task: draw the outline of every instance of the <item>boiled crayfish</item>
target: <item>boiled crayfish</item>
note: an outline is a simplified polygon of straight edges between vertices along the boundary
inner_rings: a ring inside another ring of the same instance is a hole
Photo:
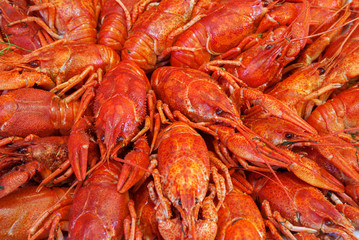
[[[356,239],[353,230],[359,227],[358,103],[358,38],[359,28],[358,1],[290,0],[286,1],[242,0],[0,0],[0,213],[1,239],[158,239],[283,239]]]

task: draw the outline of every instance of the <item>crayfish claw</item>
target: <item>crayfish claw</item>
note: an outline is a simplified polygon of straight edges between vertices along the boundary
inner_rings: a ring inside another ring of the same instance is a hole
[[[299,162],[291,164],[288,168],[291,171],[299,178],[313,186],[338,192],[344,192],[344,187],[342,183],[324,169],[320,167],[317,163],[310,159],[305,157],[298,157]]]
[[[82,181],[86,178],[89,153],[91,146],[90,137],[87,132],[87,131],[92,125],[91,121],[89,117],[82,118],[72,127],[68,142],[69,160],[71,164],[73,170],[78,180]]]
[[[140,181],[145,174],[145,170],[149,167],[150,162],[149,158],[150,150],[149,146],[145,137],[140,137],[135,143],[134,149],[126,155],[124,159],[115,158],[115,159],[124,163],[119,179],[117,186],[117,190],[121,193],[123,193],[127,191],[138,182]]]

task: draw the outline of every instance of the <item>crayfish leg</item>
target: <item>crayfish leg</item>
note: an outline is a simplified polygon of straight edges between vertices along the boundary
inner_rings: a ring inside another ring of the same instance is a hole
[[[39,18],[35,17],[27,17],[27,18],[15,21],[8,24],[10,26],[12,26],[16,24],[20,24],[24,22],[35,22],[41,27],[52,37],[56,39],[61,39],[64,37],[60,35],[59,35],[52,30],[44,21]]]
[[[135,205],[133,200],[130,200],[128,204],[128,208],[130,213],[130,216],[127,216],[125,220],[124,221],[124,232],[125,240],[131,240],[138,239],[142,239],[143,235],[141,231],[136,224],[137,215],[135,209]]]

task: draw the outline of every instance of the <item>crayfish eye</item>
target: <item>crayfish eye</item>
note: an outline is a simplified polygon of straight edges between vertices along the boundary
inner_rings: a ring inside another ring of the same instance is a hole
[[[263,3],[264,8],[265,6],[266,8],[269,4],[269,2],[265,1]]]
[[[287,139],[290,139],[294,137],[294,134],[292,133],[286,133],[285,136]]]
[[[29,62],[30,66],[34,67],[38,67],[39,66],[39,62],[37,61],[33,61]]]
[[[219,115],[224,111],[221,109],[217,109],[216,112],[217,115]]]
[[[182,204],[181,200],[178,200],[178,205],[181,206],[182,206]]]
[[[196,197],[195,202],[196,205],[197,203],[198,205],[199,201]]]
[[[124,140],[123,137],[117,137],[116,139],[117,143],[119,143],[123,141]]]
[[[27,153],[28,152],[27,148],[23,147],[19,149],[18,152],[18,153],[23,154]]]
[[[103,134],[100,138],[100,139],[103,143],[105,140],[105,136]]]
[[[27,28],[28,27],[27,23],[23,22],[22,24],[21,22],[21,28]]]
[[[266,50],[269,50],[274,46],[270,44],[265,47]]]
[[[333,221],[329,219],[326,219],[324,222],[325,225],[328,226],[334,226],[335,225]]]
[[[319,74],[321,75],[325,73],[325,69],[323,67],[319,67],[321,68],[318,68]]]

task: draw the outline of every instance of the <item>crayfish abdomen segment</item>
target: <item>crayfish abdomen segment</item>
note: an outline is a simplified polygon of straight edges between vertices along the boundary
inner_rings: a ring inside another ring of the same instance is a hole
[[[35,134],[41,137],[53,135],[61,133],[65,135],[70,133],[69,131],[73,124],[78,108],[79,102],[72,102],[68,104],[64,104],[59,97],[52,93],[44,90],[27,88],[12,91],[0,97],[0,103],[3,102],[2,107],[2,113],[0,117],[1,123],[0,135],[5,137],[10,136],[18,136],[25,137],[30,134]]]
[[[99,137],[104,136],[104,143],[110,148],[115,146],[119,140],[119,137],[122,137],[124,144],[127,144],[136,133],[139,124],[136,120],[136,114],[135,107],[132,101],[124,96],[118,95],[105,102],[102,106],[99,112],[99,117],[96,121],[96,132]]]

